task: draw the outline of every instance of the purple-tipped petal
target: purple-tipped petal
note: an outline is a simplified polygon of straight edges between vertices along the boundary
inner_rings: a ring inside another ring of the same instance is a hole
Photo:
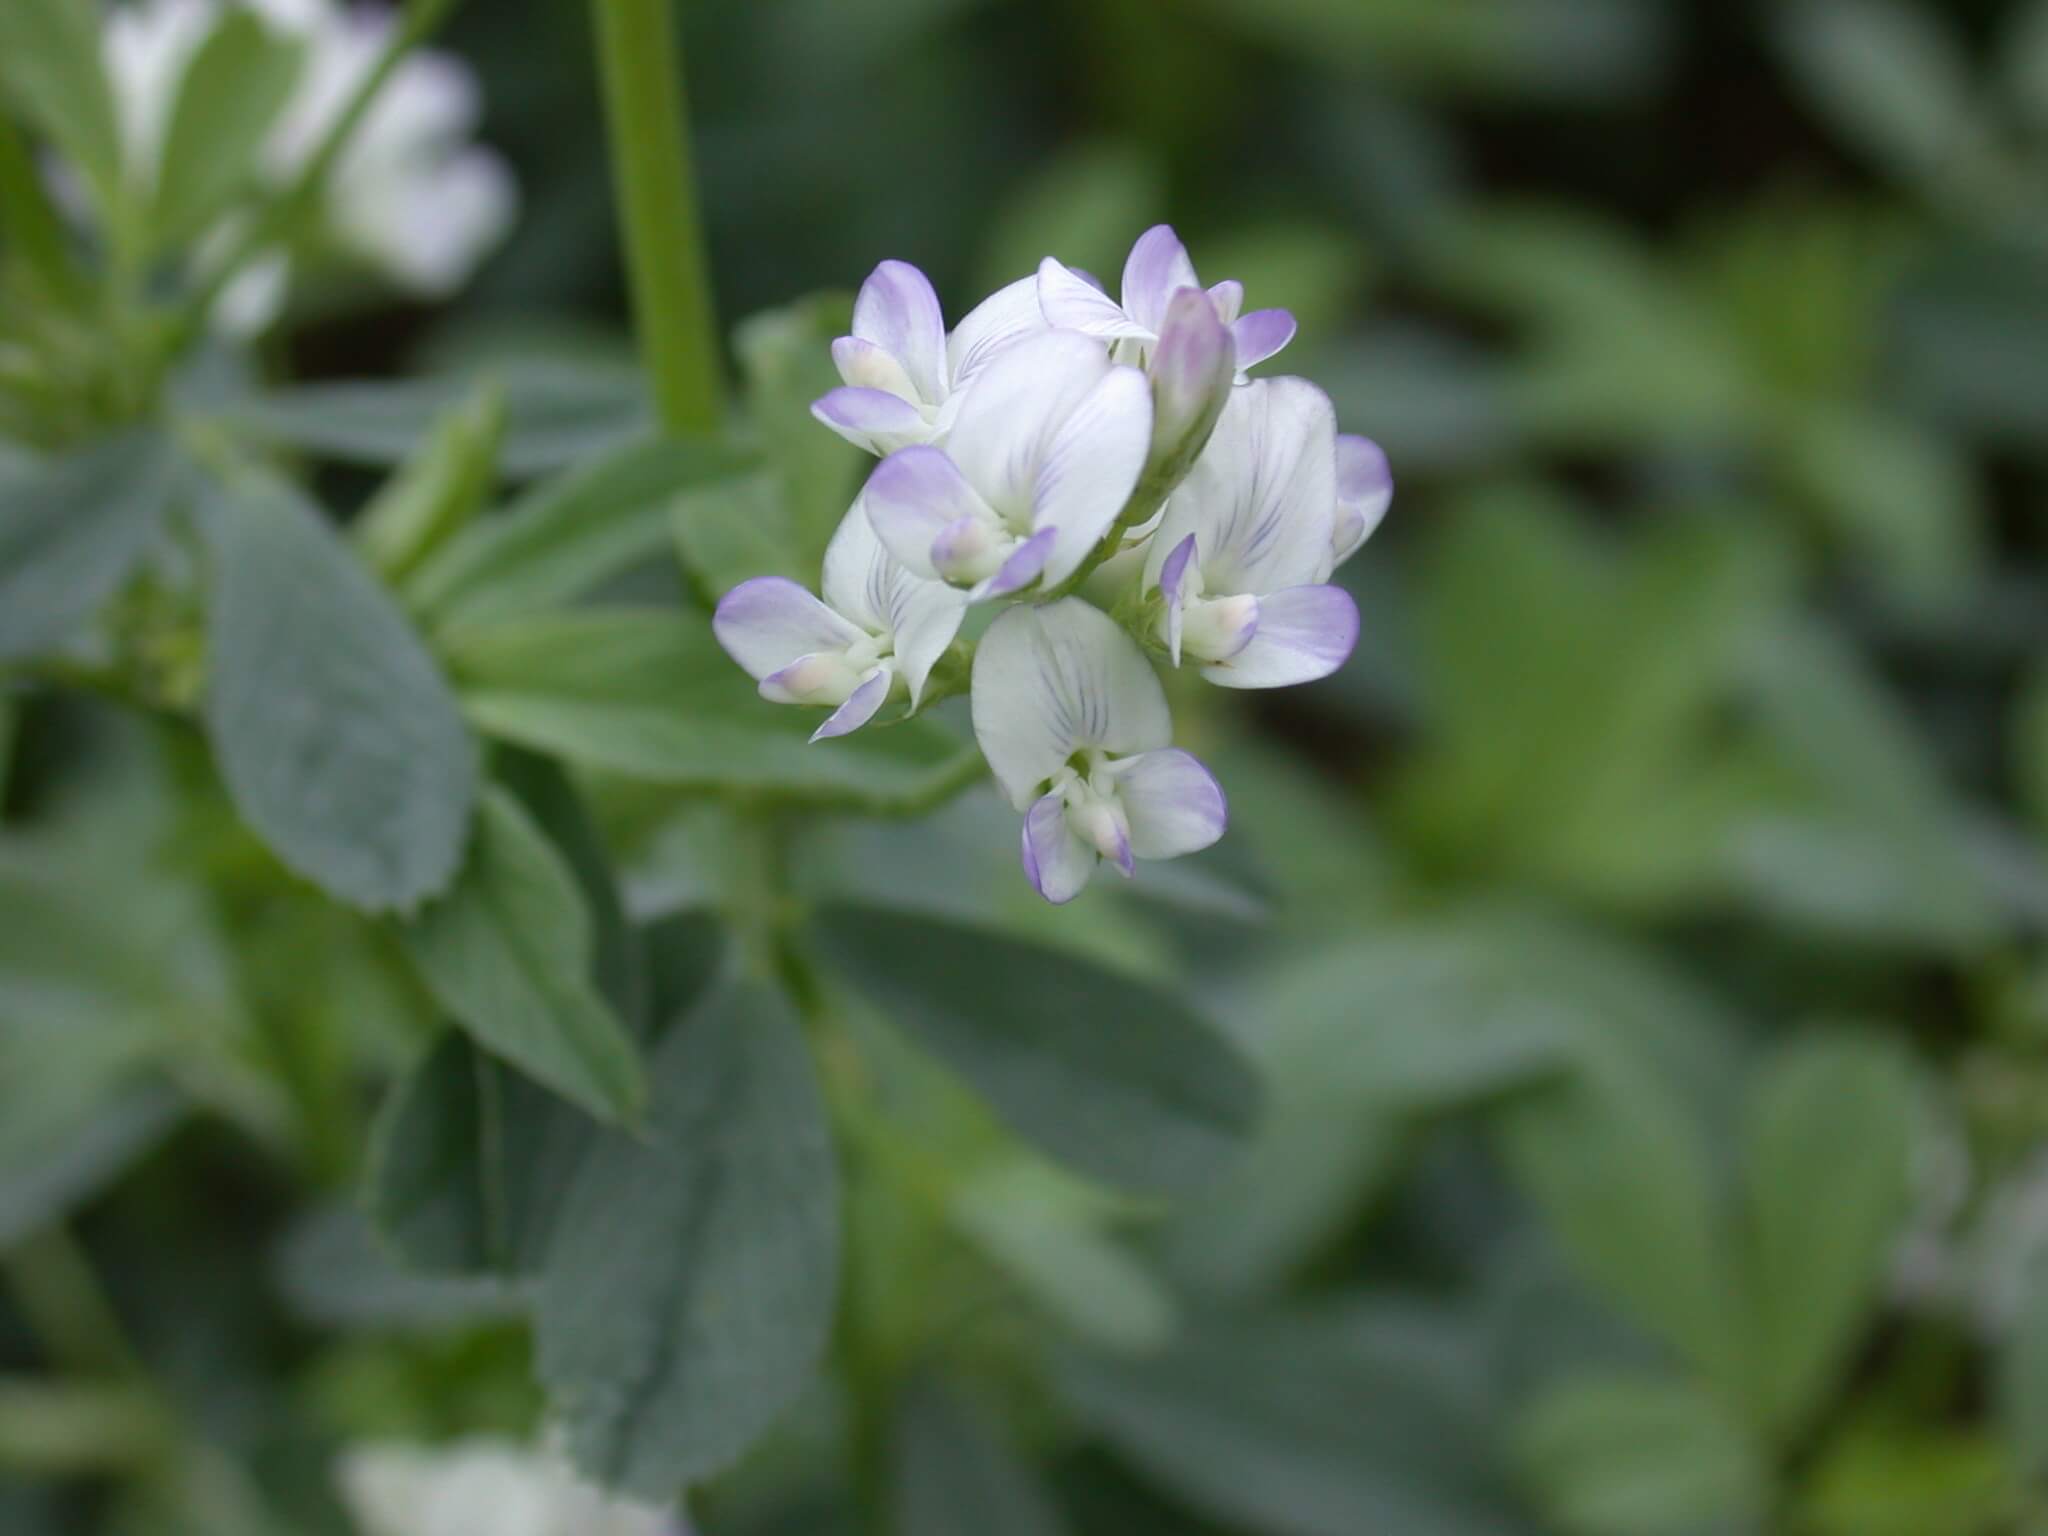
[[[1294,338],[1297,323],[1289,311],[1282,309],[1263,309],[1241,316],[1231,327],[1236,344],[1238,370],[1247,370],[1279,352]]]
[[[1165,613],[1169,651],[1174,665],[1180,666],[1184,624],[1183,583],[1188,566],[1195,557],[1197,548],[1197,536],[1190,532],[1167,556],[1159,575],[1159,587],[1166,604]]]
[[[1289,686],[1318,680],[1335,672],[1349,656],[1356,643],[1359,621],[1355,601],[1343,588],[1327,585],[1291,587],[1259,599],[1259,625],[1248,645],[1227,660],[1204,668],[1205,678],[1222,686],[1249,689]]]
[[[1220,322],[1226,326],[1235,322],[1241,312],[1245,291],[1242,282],[1232,279],[1220,282],[1210,287],[1207,292]]]
[[[928,425],[917,408],[897,396],[877,388],[845,386],[832,390],[811,404],[812,416],[854,445],[880,456],[928,435]]]
[[[1361,436],[1346,433],[1336,438],[1337,466],[1337,517],[1333,540],[1333,565],[1345,561],[1367,540],[1387,514],[1394,496],[1394,483],[1387,457],[1377,444]]]
[[[1169,225],[1160,224],[1146,231],[1132,247],[1122,277],[1123,308],[1134,321],[1156,335],[1162,328],[1168,304],[1178,289],[1200,287],[1195,270],[1180,239]]]
[[[816,730],[809,739],[812,743],[845,735],[869,722],[882,706],[890,690],[893,674],[888,667],[876,667]]]
[[[1229,396],[1237,368],[1234,336],[1218,317],[1213,305],[1199,289],[1187,288],[1176,293],[1168,304],[1158,344],[1152,351],[1149,371],[1154,408],[1153,437],[1148,461],[1155,467],[1177,462],[1184,467],[1192,461],[1213,428]]]
[[[1166,859],[1207,848],[1222,836],[1228,821],[1227,800],[1218,782],[1199,760],[1181,749],[1167,749],[1143,754],[1119,766],[1118,793],[1129,823],[1131,844],[1139,858]]]
[[[757,680],[763,680],[812,653],[841,651],[863,638],[861,631],[803,587],[781,577],[760,577],[741,583],[724,596],[712,617],[713,634],[732,659]]]
[[[896,358],[923,400],[934,404],[943,397],[946,337],[941,307],[930,282],[918,268],[899,260],[882,261],[862,286],[854,307],[853,326],[855,338],[873,343]]]
[[[872,472],[861,495],[873,530],[892,555],[917,576],[939,580],[940,573],[933,560],[934,544],[948,528],[964,519],[978,518],[993,524],[997,519],[944,452],[932,446],[910,446],[888,456]]]
[[[1086,887],[1097,861],[1097,854],[1072,830],[1067,819],[1063,797],[1056,792],[1039,798],[1026,812],[1022,830],[1022,860],[1028,879],[1043,898],[1056,906],[1070,901]]]
[[[1035,533],[1016,547],[1005,560],[997,572],[975,588],[972,595],[976,601],[1004,596],[1028,586],[1039,577],[1059,538],[1059,529],[1047,528]]]
[[[1120,305],[1082,275],[1049,256],[1042,261],[1037,276],[1039,304],[1048,325],[1105,340],[1129,336],[1150,337],[1150,328],[1139,325]]]

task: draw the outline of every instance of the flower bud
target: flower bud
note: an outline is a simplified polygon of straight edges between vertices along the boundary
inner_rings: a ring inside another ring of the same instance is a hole
[[[1210,296],[1197,288],[1182,288],[1169,302],[1157,345],[1153,350],[1149,370],[1153,401],[1153,430],[1145,473],[1146,481],[1171,485],[1181,479],[1203,449],[1229,397],[1236,370],[1236,351],[1230,330],[1223,323]]]

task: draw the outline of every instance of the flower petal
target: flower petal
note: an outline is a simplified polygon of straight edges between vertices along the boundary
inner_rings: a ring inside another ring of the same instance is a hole
[[[1142,859],[1167,859],[1208,847],[1221,838],[1228,821],[1226,797],[1217,781],[1200,761],[1182,749],[1166,749],[1146,753],[1115,766],[1119,795],[1129,824],[1132,849]]]
[[[1075,408],[1051,438],[1038,471],[1033,499],[1032,522],[1035,531],[1056,530],[1056,542],[1044,567],[1045,582],[1055,585],[1073,572],[1108,533],[1136,487],[1150,452],[1153,410],[1150,386],[1144,375],[1134,368],[1113,367]]]
[[[1168,301],[1181,288],[1200,288],[1199,281],[1184,246],[1170,225],[1160,224],[1141,234],[1129,254],[1122,276],[1123,307],[1128,316],[1149,332],[1157,334],[1163,325]]]
[[[908,687],[912,709],[918,706],[931,671],[955,639],[968,607],[967,595],[941,582],[922,580],[900,569],[888,603],[896,659]]]
[[[1040,797],[1026,812],[1022,833],[1022,858],[1027,877],[1045,900],[1056,905],[1071,901],[1087,886],[1097,862],[1097,854],[1069,825],[1062,796],[1056,793]]]
[[[844,735],[868,723],[879,710],[886,699],[895,676],[894,669],[886,664],[873,669],[834,712],[814,732],[810,739],[811,743]]]
[[[842,651],[864,637],[861,631],[804,588],[782,577],[761,577],[745,581],[728,592],[717,606],[712,622],[715,637],[730,656],[752,676],[761,681],[812,653]]]
[[[1337,487],[1337,515],[1333,538],[1333,566],[1342,564],[1366,541],[1384,518],[1394,497],[1394,483],[1387,457],[1378,444],[1358,435],[1342,434],[1336,439]]]
[[[932,545],[948,527],[963,518],[976,517],[994,521],[994,515],[947,454],[932,446],[911,446],[891,454],[874,468],[860,496],[873,530],[890,553],[916,576],[937,580],[940,574],[933,563]]]
[[[1190,532],[1167,555],[1159,571],[1158,586],[1165,603],[1166,638],[1173,663],[1176,667],[1180,666],[1184,623],[1183,585],[1187,569],[1197,550],[1197,536]]]
[[[853,336],[836,338],[831,347],[832,357],[844,383],[850,387],[880,390],[914,405],[917,398],[916,387],[895,355],[876,343]]]
[[[1206,297],[1195,289],[1182,289],[1169,303],[1159,342],[1153,350],[1149,370],[1154,406],[1153,438],[1148,462],[1157,472],[1178,478],[1199,454],[1229,398],[1237,370],[1233,338]]]
[[[919,269],[903,261],[886,260],[879,264],[861,287],[853,312],[853,336],[877,345],[897,359],[923,401],[934,404],[943,397],[946,344],[942,309],[930,282]]]
[[[1204,589],[1211,594],[1264,594],[1319,579],[1326,572],[1335,517],[1335,416],[1327,396],[1304,380],[1278,377],[1235,388],[1200,459],[1170,499],[1150,559],[1160,561],[1189,532],[1198,533]],[[1157,584],[1157,566],[1148,569],[1148,584]]]
[[[1287,346],[1296,333],[1296,322],[1290,311],[1275,308],[1255,311],[1236,320],[1231,327],[1236,344],[1238,369],[1242,372],[1268,359]]]
[[[1039,577],[1059,538],[1058,529],[1048,528],[1039,531],[1015,547],[995,574],[976,586],[970,594],[975,601],[1004,596],[1028,586]]]
[[[980,372],[964,396],[947,442],[946,451],[981,498],[1021,531],[1033,511],[1040,461],[1060,427],[1112,368],[1103,346],[1073,331],[1049,331],[1017,341]]]
[[[819,398],[811,407],[812,416],[851,444],[881,456],[903,447],[929,440],[931,428],[917,407],[886,391],[865,387],[839,387]]]
[[[1242,283],[1233,279],[1222,281],[1210,287],[1207,292],[1220,322],[1227,327],[1234,323],[1241,311],[1245,291]]]
[[[1220,686],[1244,689],[1290,686],[1330,676],[1349,656],[1357,640],[1359,620],[1355,601],[1345,589],[1327,584],[1292,587],[1260,598],[1258,627],[1248,644],[1229,659],[1203,668],[1204,678]]]
[[[857,497],[833,534],[824,555],[821,586],[823,599],[835,612],[872,634],[888,628],[887,601],[891,577],[901,568],[875,534],[862,497]]]
[[[1134,640],[1103,613],[1075,597],[1042,606],[1010,608],[995,620],[980,643],[973,667],[971,707],[976,736],[996,778],[1016,809],[1023,810],[1077,749],[1096,747],[1127,754],[1162,748],[1171,740],[1171,720],[1159,678]]]
[[[1127,337],[1150,339],[1151,332],[1128,315],[1122,307],[1080,273],[1049,256],[1042,261],[1037,274],[1038,295],[1042,313],[1049,326],[1106,340]]]
[[[1006,285],[974,308],[957,325],[946,343],[953,390],[957,391],[1011,344],[1048,327],[1039,300],[1039,282],[1036,273]]]

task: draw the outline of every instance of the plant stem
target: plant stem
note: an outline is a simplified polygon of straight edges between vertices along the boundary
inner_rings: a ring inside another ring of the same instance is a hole
[[[639,343],[662,427],[674,434],[709,434],[719,427],[724,403],[717,330],[688,141],[680,53],[670,0],[591,0],[614,172],[614,183]]]

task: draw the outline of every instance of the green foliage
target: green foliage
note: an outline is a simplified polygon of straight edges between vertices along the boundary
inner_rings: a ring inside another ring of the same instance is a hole
[[[83,172],[104,206],[114,206],[121,196],[123,171],[121,141],[112,93],[101,63],[98,22],[92,9],[62,0],[18,0],[0,18],[0,83],[14,107],[43,133]]]
[[[819,1361],[833,1317],[839,1242],[838,1185],[824,1107],[796,1018],[785,1000],[754,982],[729,980],[716,987],[675,1026],[654,1054],[647,1140],[612,1135],[585,1159],[563,1210],[540,1286],[536,1320],[539,1371],[554,1397],[573,1457],[588,1473],[644,1498],[663,1499],[732,1461],[798,1396]]]
[[[831,962],[874,1004],[981,1092],[1014,1128],[1083,1172],[1142,1190],[1185,1188],[1213,1176],[1240,1143],[1257,1113],[1256,1083],[1238,1055],[1201,1017],[1167,993],[1069,955],[929,918],[849,908],[828,910],[817,922],[817,936]]]
[[[251,11],[230,11],[214,26],[185,68],[170,115],[155,181],[151,221],[153,236],[164,245],[177,245],[202,232],[257,168],[263,140],[299,83],[303,61],[303,47],[274,33]]]
[[[1050,1497],[1028,1464],[1007,1448],[981,1414],[934,1383],[908,1393],[896,1427],[892,1508],[897,1528],[906,1536],[951,1536],[962,1510],[978,1511],[986,1536],[1059,1536],[1066,1529]]]
[[[370,909],[407,909],[447,888],[458,872],[477,790],[478,756],[444,676],[391,598],[326,526],[318,510],[281,485],[238,483],[209,490],[202,520],[212,557],[214,589],[207,639],[212,665],[206,703],[207,726],[227,784],[241,813],[289,866],[345,901]]]
[[[134,571],[159,536],[170,504],[178,492],[178,470],[161,435],[138,431],[105,441],[41,466],[8,473],[0,481],[0,657],[15,658],[46,652],[69,640]]]

